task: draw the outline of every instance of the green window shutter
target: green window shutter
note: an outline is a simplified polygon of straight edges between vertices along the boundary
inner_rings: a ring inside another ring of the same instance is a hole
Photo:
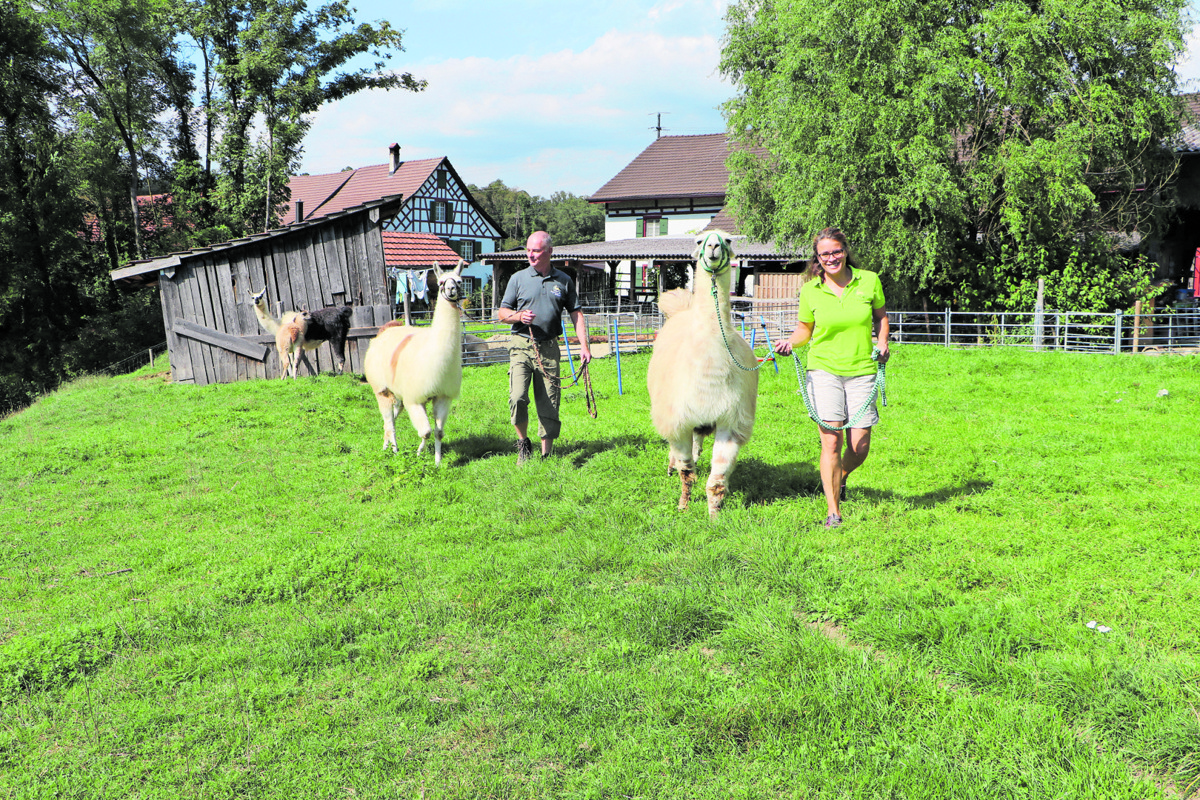
[[[457,254],[461,255],[461,242],[454,240],[445,240],[447,245]]]
[[[436,201],[429,202],[428,213],[428,221],[433,224],[435,220],[435,211]]]
[[[645,223],[645,218],[638,218],[635,222],[635,238],[640,238],[644,236],[643,231]]]
[[[446,222],[451,225],[454,221],[454,214],[455,210],[453,202],[446,201]]]
[[[666,236],[668,227],[668,220],[666,217],[662,217],[659,222],[659,236]]]

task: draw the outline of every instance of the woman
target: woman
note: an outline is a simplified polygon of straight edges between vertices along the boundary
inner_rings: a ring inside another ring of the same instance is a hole
[[[864,408],[874,388],[877,365],[872,359],[872,327],[878,325],[879,363],[888,361],[889,324],[881,285],[877,274],[858,267],[844,234],[836,228],[826,228],[815,236],[812,257],[799,297],[798,327],[787,340],[776,343],[775,352],[785,355],[811,340],[806,381],[809,394],[821,420],[830,427],[842,427]],[[843,433],[819,427],[821,444],[820,472],[828,509],[825,527],[833,529],[842,523],[839,503],[844,497],[847,476],[864,463],[869,451],[871,427],[878,422],[878,410],[873,401],[847,433],[844,453],[842,449]]]

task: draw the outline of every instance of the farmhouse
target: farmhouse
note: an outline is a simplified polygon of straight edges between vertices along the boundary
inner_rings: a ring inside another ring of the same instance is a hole
[[[493,250],[504,233],[473,200],[446,157],[402,163],[393,144],[391,164],[320,176],[298,176],[287,212],[290,225],[233,241],[130,264],[110,274],[116,283],[159,285],[173,380],[201,385],[279,376],[279,364],[272,351],[273,338],[261,328],[247,293],[266,289],[271,312],[352,304],[352,325],[346,345],[347,368],[360,373],[367,343],[379,326],[395,318],[396,281],[388,275],[411,269],[423,272],[435,261],[447,264]],[[307,354],[317,371],[334,369],[334,358],[327,344]],[[474,281],[480,281],[485,269],[477,264]]]
[[[661,136],[588,199],[606,207],[605,242],[556,247],[553,256],[556,265],[575,275],[587,305],[605,305],[615,296],[620,302],[653,303],[662,289],[682,285],[689,265],[696,233],[718,228],[734,235],[738,272],[734,294],[750,295],[760,300],[793,300],[799,285],[800,269],[783,270],[800,256],[779,251],[772,243],[752,243],[740,233],[736,222],[724,207],[729,176],[725,164],[730,146],[725,133],[694,136]],[[519,268],[524,259],[524,251],[512,251],[483,257],[485,261],[511,269]]]

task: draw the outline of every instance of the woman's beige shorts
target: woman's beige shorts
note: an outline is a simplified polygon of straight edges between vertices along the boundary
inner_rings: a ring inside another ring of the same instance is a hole
[[[875,385],[876,375],[845,377],[819,370],[808,370],[806,383],[809,395],[822,421],[838,423],[845,423],[858,413],[871,397]],[[877,403],[872,399],[871,405],[862,418],[856,421],[854,427],[869,428],[879,423]]]

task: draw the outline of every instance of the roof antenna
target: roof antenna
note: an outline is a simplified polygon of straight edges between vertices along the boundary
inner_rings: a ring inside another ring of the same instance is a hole
[[[664,113],[672,113],[670,112],[657,112],[657,125],[650,128],[651,130],[655,130],[657,132],[656,139],[661,137],[663,133],[664,129],[661,123],[661,118]]]

